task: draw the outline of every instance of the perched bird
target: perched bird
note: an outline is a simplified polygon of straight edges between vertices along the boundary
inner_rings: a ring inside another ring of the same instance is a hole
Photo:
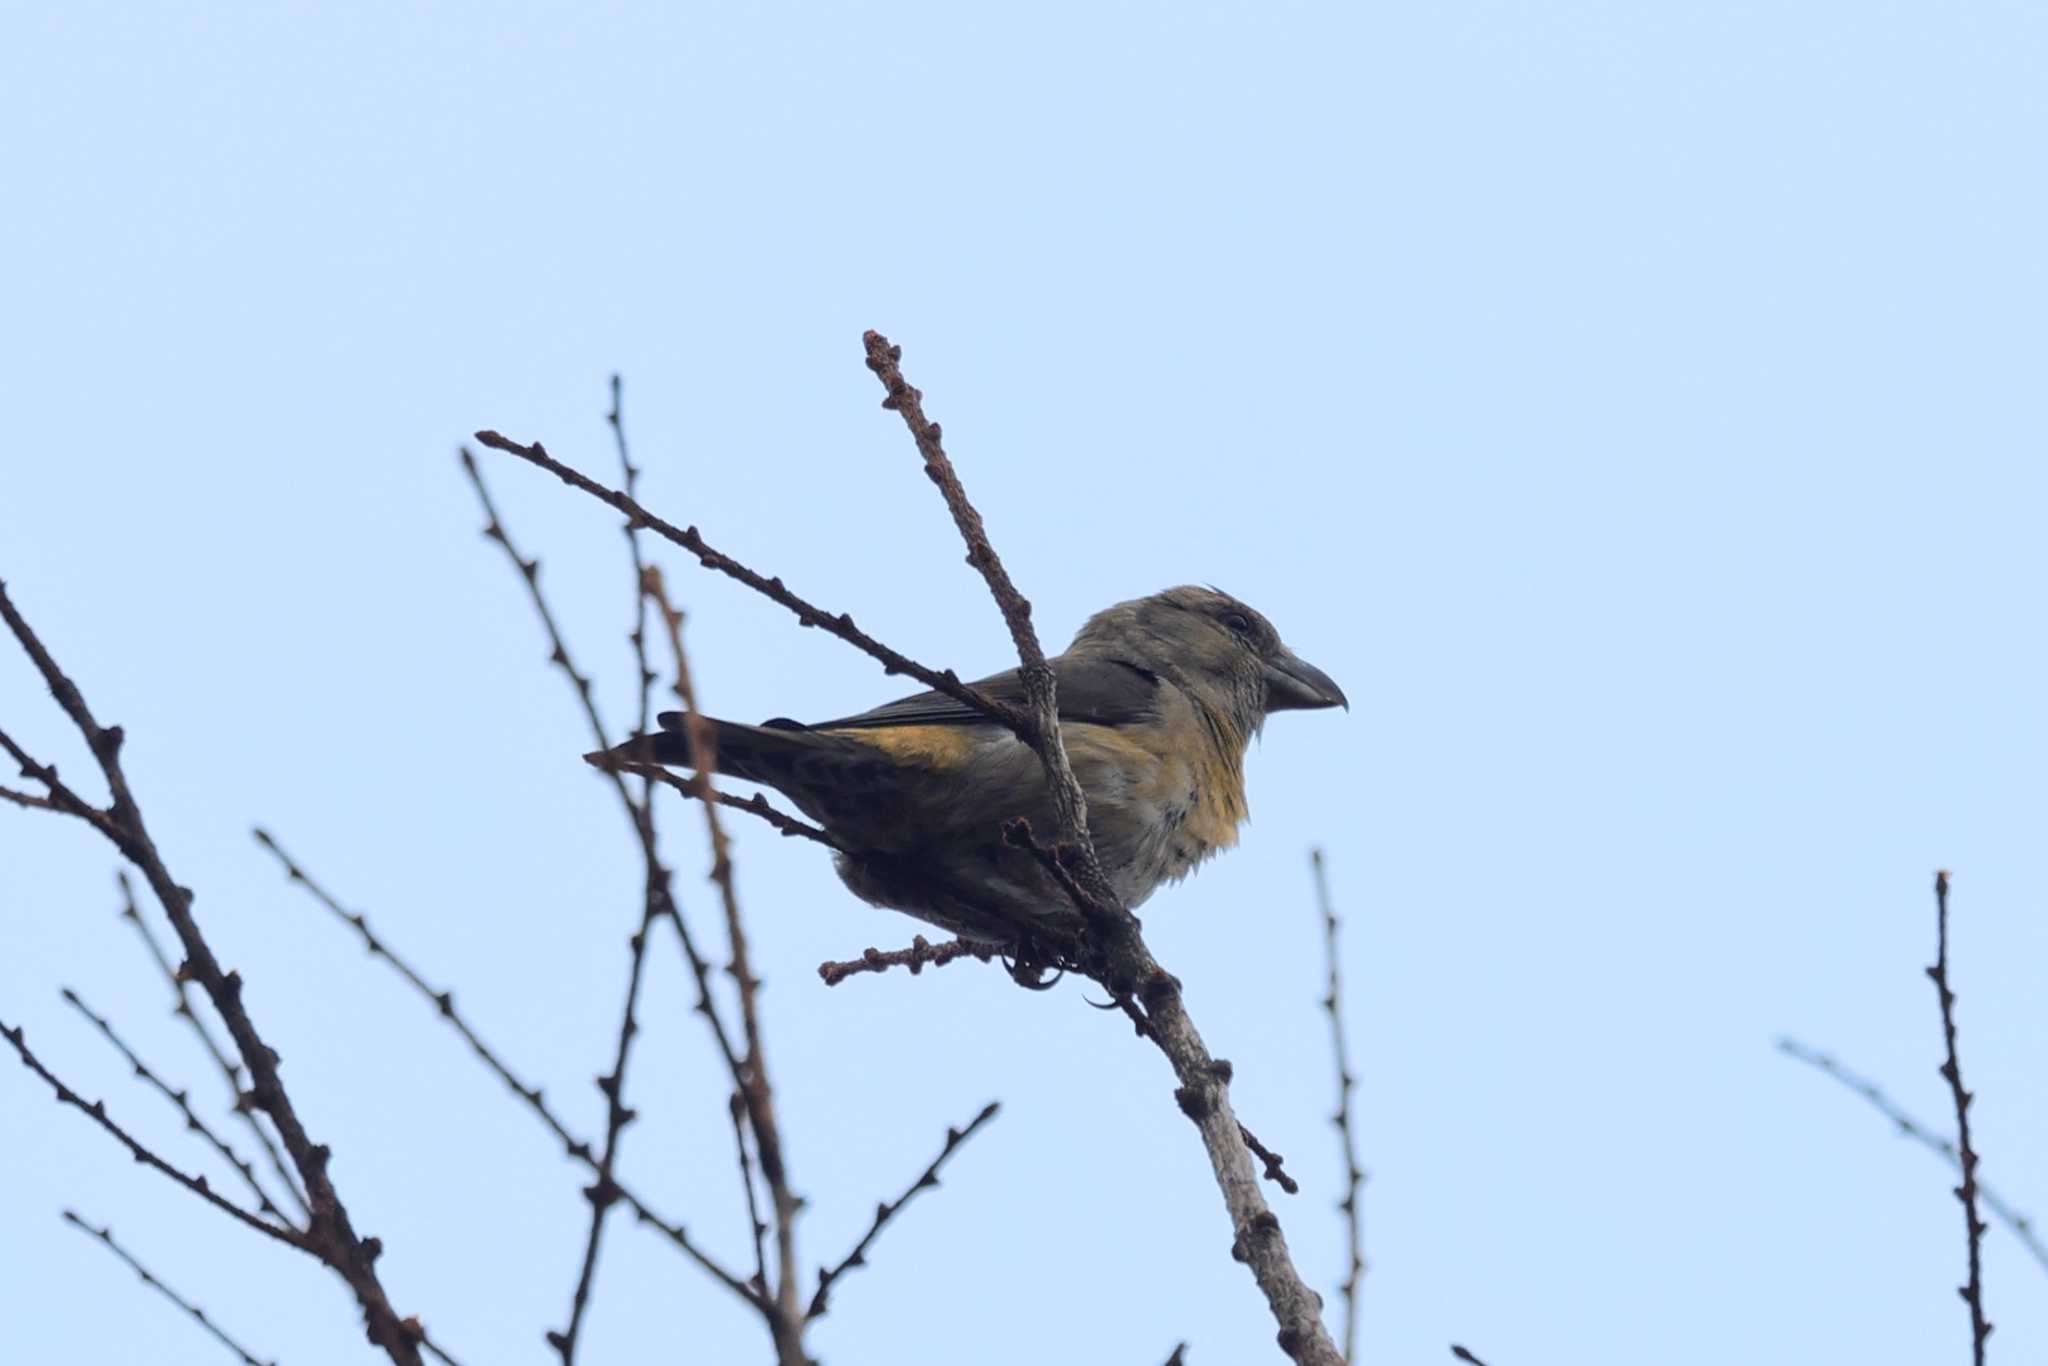
[[[1064,743],[1087,800],[1090,829],[1105,873],[1126,905],[1134,907],[1235,840],[1248,813],[1242,776],[1245,751],[1270,712],[1349,705],[1330,676],[1290,652],[1266,618],[1224,592],[1185,586],[1112,606],[1089,619],[1064,653],[1052,660]],[[776,788],[839,842],[838,873],[851,891],[872,904],[908,913],[975,940],[1008,944],[1033,921],[1068,909],[1063,895],[1029,852],[1005,845],[1002,825],[1021,815],[1047,835],[1054,828],[1048,785],[1038,759],[1011,731],[941,692],[924,692],[857,715],[808,725],[780,718],[755,726],[703,718],[718,773]],[[587,757],[594,763],[691,764],[685,714],[664,713],[661,731]],[[1025,693],[1014,668],[974,685],[994,697],[1021,704]]]

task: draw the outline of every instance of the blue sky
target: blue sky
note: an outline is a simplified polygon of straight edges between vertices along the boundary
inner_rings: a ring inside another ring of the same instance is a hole
[[[1367,1188],[1366,1360],[1433,1361],[1456,1339],[1498,1363],[1961,1359],[1961,1226],[1945,1172],[1843,1093],[1771,1052],[1780,1031],[1836,1051],[1938,1123],[1931,871],[1952,867],[1962,1039],[1986,1178],[2022,1207],[2048,1209],[2042,585],[2045,18],[2028,5],[1460,5],[1202,7],[8,6],[0,11],[0,314],[0,575],[129,746],[130,774],[218,952],[238,969],[395,1295],[467,1361],[549,1361],[581,1247],[580,1176],[415,999],[290,891],[246,834],[259,821],[461,1000],[481,1030],[594,1131],[636,901],[631,844],[529,612],[455,468],[455,443],[487,425],[608,473],[605,378],[622,371],[647,502],[927,660],[980,672],[1009,662],[1007,638],[859,354],[862,328],[892,335],[1049,638],[1112,600],[1199,580],[1249,599],[1350,692],[1351,713],[1279,716],[1249,764],[1254,820],[1241,847],[1147,907],[1147,929],[1215,1050],[1237,1064],[1236,1104],[1307,1186],[1279,1209],[1302,1266],[1327,1292],[1342,1272],[1330,1076],[1306,849],[1325,846],[1342,910]],[[1006,1107],[840,1290],[812,1345],[827,1361],[991,1362],[1267,1359],[1273,1339],[1161,1060],[1071,986],[1033,997],[974,967],[823,989],[814,964],[918,929],[853,902],[813,852],[743,827],[738,851],[811,1266],[840,1256],[872,1210],[990,1097]],[[69,1204],[114,1230],[262,1354],[295,1364],[363,1359],[341,1287],[168,1189],[9,1069],[0,1073],[0,1318],[10,1359],[217,1361],[220,1351],[56,1217]],[[0,810],[0,1011],[75,1082],[187,1160],[203,1158],[56,996],[71,984],[202,1096],[211,1082],[115,912],[110,852],[79,827]],[[730,1257],[746,1243],[716,1076],[673,953],[656,952],[625,1172]],[[706,709],[742,719],[843,713],[901,691],[863,659],[673,556]],[[486,464],[615,726],[629,709],[629,575],[612,515],[528,468]],[[756,1324],[624,1220],[609,1238],[586,1360],[758,1360]],[[2020,1360],[2048,1339],[2042,1271],[1998,1228],[1985,1243],[1994,1352]],[[0,722],[78,775],[90,767],[22,660],[0,657]],[[694,843],[677,854],[692,916],[714,912]]]

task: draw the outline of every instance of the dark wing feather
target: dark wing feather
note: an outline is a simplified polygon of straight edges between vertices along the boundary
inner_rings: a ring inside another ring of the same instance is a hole
[[[1062,721],[1118,725],[1156,718],[1159,678],[1148,671],[1120,660],[1062,657],[1050,661],[1057,681],[1058,712]],[[812,724],[809,730],[850,729],[915,724],[990,724],[988,717],[941,693],[929,690],[850,717]],[[973,686],[1002,701],[1023,705],[1026,701],[1019,671],[1014,669],[977,681]]]

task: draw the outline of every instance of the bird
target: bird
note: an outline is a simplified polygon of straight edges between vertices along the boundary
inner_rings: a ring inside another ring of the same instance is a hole
[[[1242,770],[1246,750],[1273,712],[1349,706],[1332,677],[1289,650],[1268,618],[1226,593],[1209,587],[1181,586],[1107,607],[1089,618],[1063,653],[1051,659],[1064,747],[1087,800],[1088,823],[1104,874],[1125,906],[1132,909],[1235,842],[1249,813]],[[944,693],[928,690],[852,716],[806,724],[778,716],[757,726],[698,717],[714,773],[775,788],[833,837],[838,875],[850,891],[869,904],[900,911],[978,943],[1005,946],[1072,909],[1058,886],[1031,852],[1004,840],[1004,825],[1022,816],[1039,832],[1054,828],[1049,785],[1037,756],[1007,727]],[[689,715],[669,711],[657,717],[661,729],[584,757],[599,767],[651,764],[689,767],[694,762]],[[972,685],[997,700],[1024,705],[1022,672],[1011,668]]]

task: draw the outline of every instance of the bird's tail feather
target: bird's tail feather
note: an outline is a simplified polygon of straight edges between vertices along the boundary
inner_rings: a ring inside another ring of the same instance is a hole
[[[755,726],[699,716],[703,739],[711,751],[713,773],[787,790],[823,757],[820,750],[837,750],[846,742],[813,733],[787,722]],[[620,762],[694,767],[695,750],[685,713],[669,712],[660,714],[661,731],[636,737],[610,749],[585,756],[593,763],[603,767]]]

